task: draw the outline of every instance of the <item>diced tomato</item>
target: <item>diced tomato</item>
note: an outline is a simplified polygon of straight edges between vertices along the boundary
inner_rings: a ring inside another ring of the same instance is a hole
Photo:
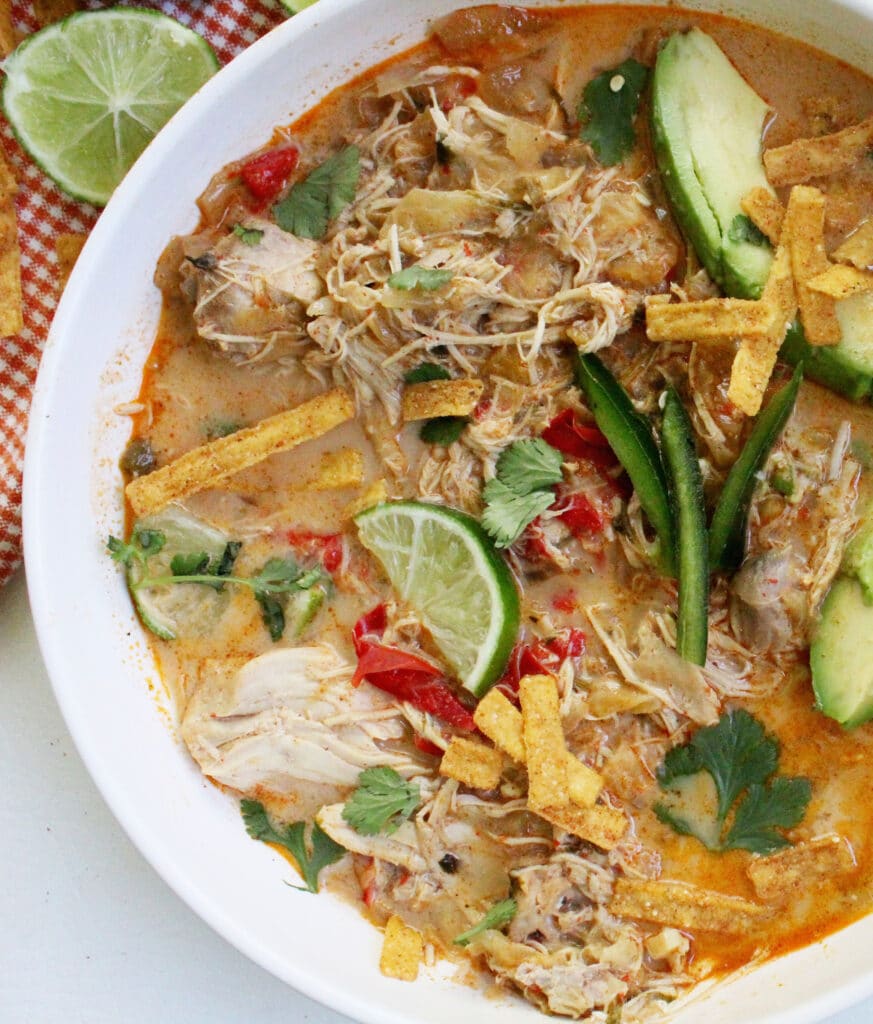
[[[443,750],[435,744],[416,733],[413,736],[413,742],[416,748],[424,753],[432,756],[441,757],[443,754]]]
[[[557,611],[565,612],[569,613],[575,610],[577,606],[577,596],[575,592],[571,587],[566,590],[556,593],[552,599],[552,607]]]
[[[566,455],[587,460],[602,469],[612,468],[618,464],[618,460],[605,437],[598,428],[580,423],[573,409],[566,409],[553,419],[541,435],[548,443]]]
[[[351,683],[356,686],[365,678],[371,679],[375,676],[422,676],[426,679],[441,676],[441,670],[426,660],[401,649],[360,638],[357,642],[358,652],[358,664]]]
[[[581,657],[586,651],[586,638],[583,631],[575,626],[563,631],[555,637],[545,643],[548,648],[561,662],[568,657],[573,658]]]
[[[559,510],[559,517],[575,537],[589,536],[603,532],[605,524],[605,518],[587,497],[579,493],[560,500],[554,507]]]
[[[334,573],[339,569],[343,561],[344,551],[342,534],[318,534],[310,531],[300,530],[288,530],[285,535],[286,540],[295,550],[304,554],[318,557],[327,572]]]
[[[240,170],[241,177],[251,193],[257,198],[263,201],[268,201],[278,196],[291,174],[297,167],[299,160],[299,150],[291,145],[268,150],[245,163]]]
[[[527,675],[546,674],[555,674],[565,658],[578,658],[585,652],[586,640],[584,632],[576,628],[568,628],[549,640],[536,640],[528,644],[516,644],[512,652],[505,672],[496,685],[510,699],[517,704],[517,695],[520,679]]]
[[[352,629],[352,638],[356,653],[360,655],[363,648],[362,640],[369,637],[381,638],[387,625],[387,610],[385,604],[379,604],[359,618]]]
[[[493,403],[492,399],[486,398],[480,401],[473,410],[472,417],[475,421],[479,421],[487,415],[491,408]]]

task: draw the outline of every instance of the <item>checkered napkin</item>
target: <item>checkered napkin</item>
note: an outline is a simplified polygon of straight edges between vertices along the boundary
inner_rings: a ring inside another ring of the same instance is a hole
[[[67,198],[41,173],[16,144],[7,125],[0,118],[0,142],[18,180],[17,210],[25,325],[21,335],[0,340],[0,586],[11,576],[21,561],[21,478],[28,413],[40,357],[59,296],[59,276],[54,242],[59,234],[88,232],[100,211]],[[283,20],[286,14],[277,0],[180,0],[176,2],[147,2],[136,0],[124,5],[157,8],[195,30],[210,42],[223,64]],[[40,28],[29,1],[12,3],[15,29],[24,36]],[[107,5],[89,1],[80,5],[91,9]]]

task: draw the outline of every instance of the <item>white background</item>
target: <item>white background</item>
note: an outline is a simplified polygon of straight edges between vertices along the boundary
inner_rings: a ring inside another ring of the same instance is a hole
[[[148,866],[111,816],[80,761],[56,705],[37,649],[22,572],[0,591],[0,971],[0,1024],[301,1024],[349,1024],[348,1020],[301,996],[249,961],[198,919]],[[873,1019],[873,1000],[830,1019],[829,1024],[869,1024]],[[337,977],[341,983],[342,963],[337,963]]]

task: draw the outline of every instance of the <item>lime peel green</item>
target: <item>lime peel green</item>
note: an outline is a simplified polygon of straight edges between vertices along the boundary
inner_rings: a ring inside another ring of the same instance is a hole
[[[399,597],[415,610],[448,664],[469,691],[480,697],[503,673],[518,632],[520,614],[518,593],[512,574],[477,521],[466,514],[444,507],[411,500],[379,504],[357,515],[356,521],[362,543],[380,562]]]
[[[63,190],[78,199],[103,206],[128,170],[161,127],[219,69],[218,59],[206,40],[173,19],[153,10],[119,7],[97,11],[76,13],[33,34],[20,44],[4,64],[3,110],[22,147]]]

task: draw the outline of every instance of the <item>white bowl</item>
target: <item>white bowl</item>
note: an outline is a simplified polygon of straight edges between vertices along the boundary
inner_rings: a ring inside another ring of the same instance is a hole
[[[353,908],[333,898],[299,893],[282,884],[293,872],[269,848],[246,837],[237,805],[204,781],[174,734],[159,679],[121,578],[104,551],[106,536],[122,530],[122,495],[117,463],[130,428],[112,409],[135,396],[156,325],[160,301],[151,273],[169,236],[194,229],[197,219],[194,202],[214,171],[265,142],[274,126],[290,122],[348,77],[421,39],[427,19],[465,5],[457,0],[323,0],[264,37],[213,79],[164,129],[129,174],[100,218],[66,289],[43,356],[31,417],[25,473],[24,530],[28,585],[41,648],[66,722],[87,767],[118,820],[153,866],[196,912],[251,958],[304,993],[359,1020],[379,1024],[434,1024],[475,1018],[479,1024],[530,1024],[539,1015],[519,998],[493,1000],[449,980],[443,967],[414,986],[386,979],[377,970],[380,936]],[[676,1023],[706,1016],[708,1024],[802,1024],[825,1017],[872,993],[873,915],[821,943],[765,965],[685,1011]],[[873,0],[740,0],[727,6],[704,0],[686,5],[743,16],[803,39],[873,73]]]

